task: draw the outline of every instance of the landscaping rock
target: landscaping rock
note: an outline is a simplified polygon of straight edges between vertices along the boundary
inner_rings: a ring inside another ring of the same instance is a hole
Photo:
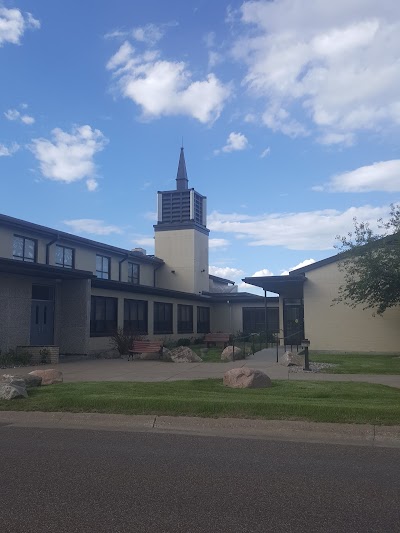
[[[0,400],[9,400],[20,397],[29,397],[26,390],[25,381],[22,379],[15,378],[15,379],[7,381],[0,382]]]
[[[228,387],[235,388],[264,388],[272,386],[271,380],[264,372],[246,367],[240,368],[235,368],[228,371],[224,374],[223,380],[223,384]]]
[[[24,380],[27,389],[37,387],[41,385],[42,383],[42,377],[34,375],[26,374],[16,376],[7,374],[2,375],[2,381],[7,382],[9,383],[15,379],[20,379]]]
[[[287,351],[281,356],[278,363],[284,366],[304,366],[305,363],[304,356],[305,355],[295,354],[293,352]]]
[[[243,358],[242,354],[242,350],[238,347],[237,346],[233,347],[234,346],[228,345],[223,351],[221,355],[221,360],[224,361],[231,361]],[[233,356],[234,353],[234,358]]]
[[[45,370],[36,370],[29,373],[29,374],[34,376],[38,376],[42,378],[42,386],[47,385],[55,384],[64,382],[63,381],[63,373],[54,369],[47,369]]]
[[[170,353],[171,361],[177,363],[198,362],[202,362],[202,360],[196,353],[192,351],[189,347],[182,346],[173,349]]]

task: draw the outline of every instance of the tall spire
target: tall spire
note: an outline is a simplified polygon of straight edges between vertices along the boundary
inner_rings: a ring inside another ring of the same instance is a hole
[[[178,168],[176,180],[176,188],[177,190],[181,190],[188,189],[188,179],[187,174],[184,154],[184,150],[183,145],[181,148]]]

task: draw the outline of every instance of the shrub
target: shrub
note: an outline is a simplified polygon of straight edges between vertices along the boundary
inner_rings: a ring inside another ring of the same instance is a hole
[[[190,346],[191,342],[190,338],[179,338],[176,344],[178,346]]]
[[[44,348],[40,350],[39,353],[41,357],[41,363],[44,364],[49,363],[50,361],[50,350],[46,348]]]
[[[32,355],[27,352],[22,352],[18,353],[14,350],[10,349],[8,352],[2,353],[0,351],[0,367],[6,368],[4,367],[22,366],[26,366],[31,364]]]
[[[140,340],[144,338],[132,332],[124,332],[123,328],[118,328],[115,332],[110,338],[110,343],[112,347],[118,351],[120,355],[126,355],[128,354],[134,340]]]

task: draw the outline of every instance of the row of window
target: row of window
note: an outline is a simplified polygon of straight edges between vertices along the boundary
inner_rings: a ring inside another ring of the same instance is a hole
[[[37,261],[37,241],[33,239],[17,235],[14,235],[13,246],[13,259],[33,263]],[[60,267],[73,269],[75,265],[75,249],[57,244],[55,248],[55,264]],[[111,279],[111,258],[97,254],[96,257],[96,276],[101,279]],[[128,262],[128,282],[132,284],[139,284],[140,276],[140,265],[132,262]]]
[[[116,331],[118,322],[118,299],[113,297],[91,296],[91,315],[90,328],[91,336],[106,336],[111,335]],[[124,331],[127,333],[142,334],[143,335],[148,334],[148,302],[143,300],[124,299]],[[153,330],[154,334],[169,334],[173,333],[173,304],[169,303],[154,302],[154,317]],[[177,330],[178,333],[193,333],[193,306],[177,304],[178,319]],[[210,330],[210,309],[206,307],[197,306],[197,333],[208,333]]]

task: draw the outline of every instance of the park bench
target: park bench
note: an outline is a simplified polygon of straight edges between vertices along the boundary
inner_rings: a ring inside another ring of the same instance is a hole
[[[229,344],[229,334],[223,333],[209,333],[205,335],[205,340],[207,347],[208,348],[210,344],[212,345],[223,344],[224,348]]]
[[[132,360],[135,354],[148,353],[157,353],[161,355],[163,346],[162,342],[146,340],[134,340],[131,349],[129,349],[128,360],[132,357]]]

